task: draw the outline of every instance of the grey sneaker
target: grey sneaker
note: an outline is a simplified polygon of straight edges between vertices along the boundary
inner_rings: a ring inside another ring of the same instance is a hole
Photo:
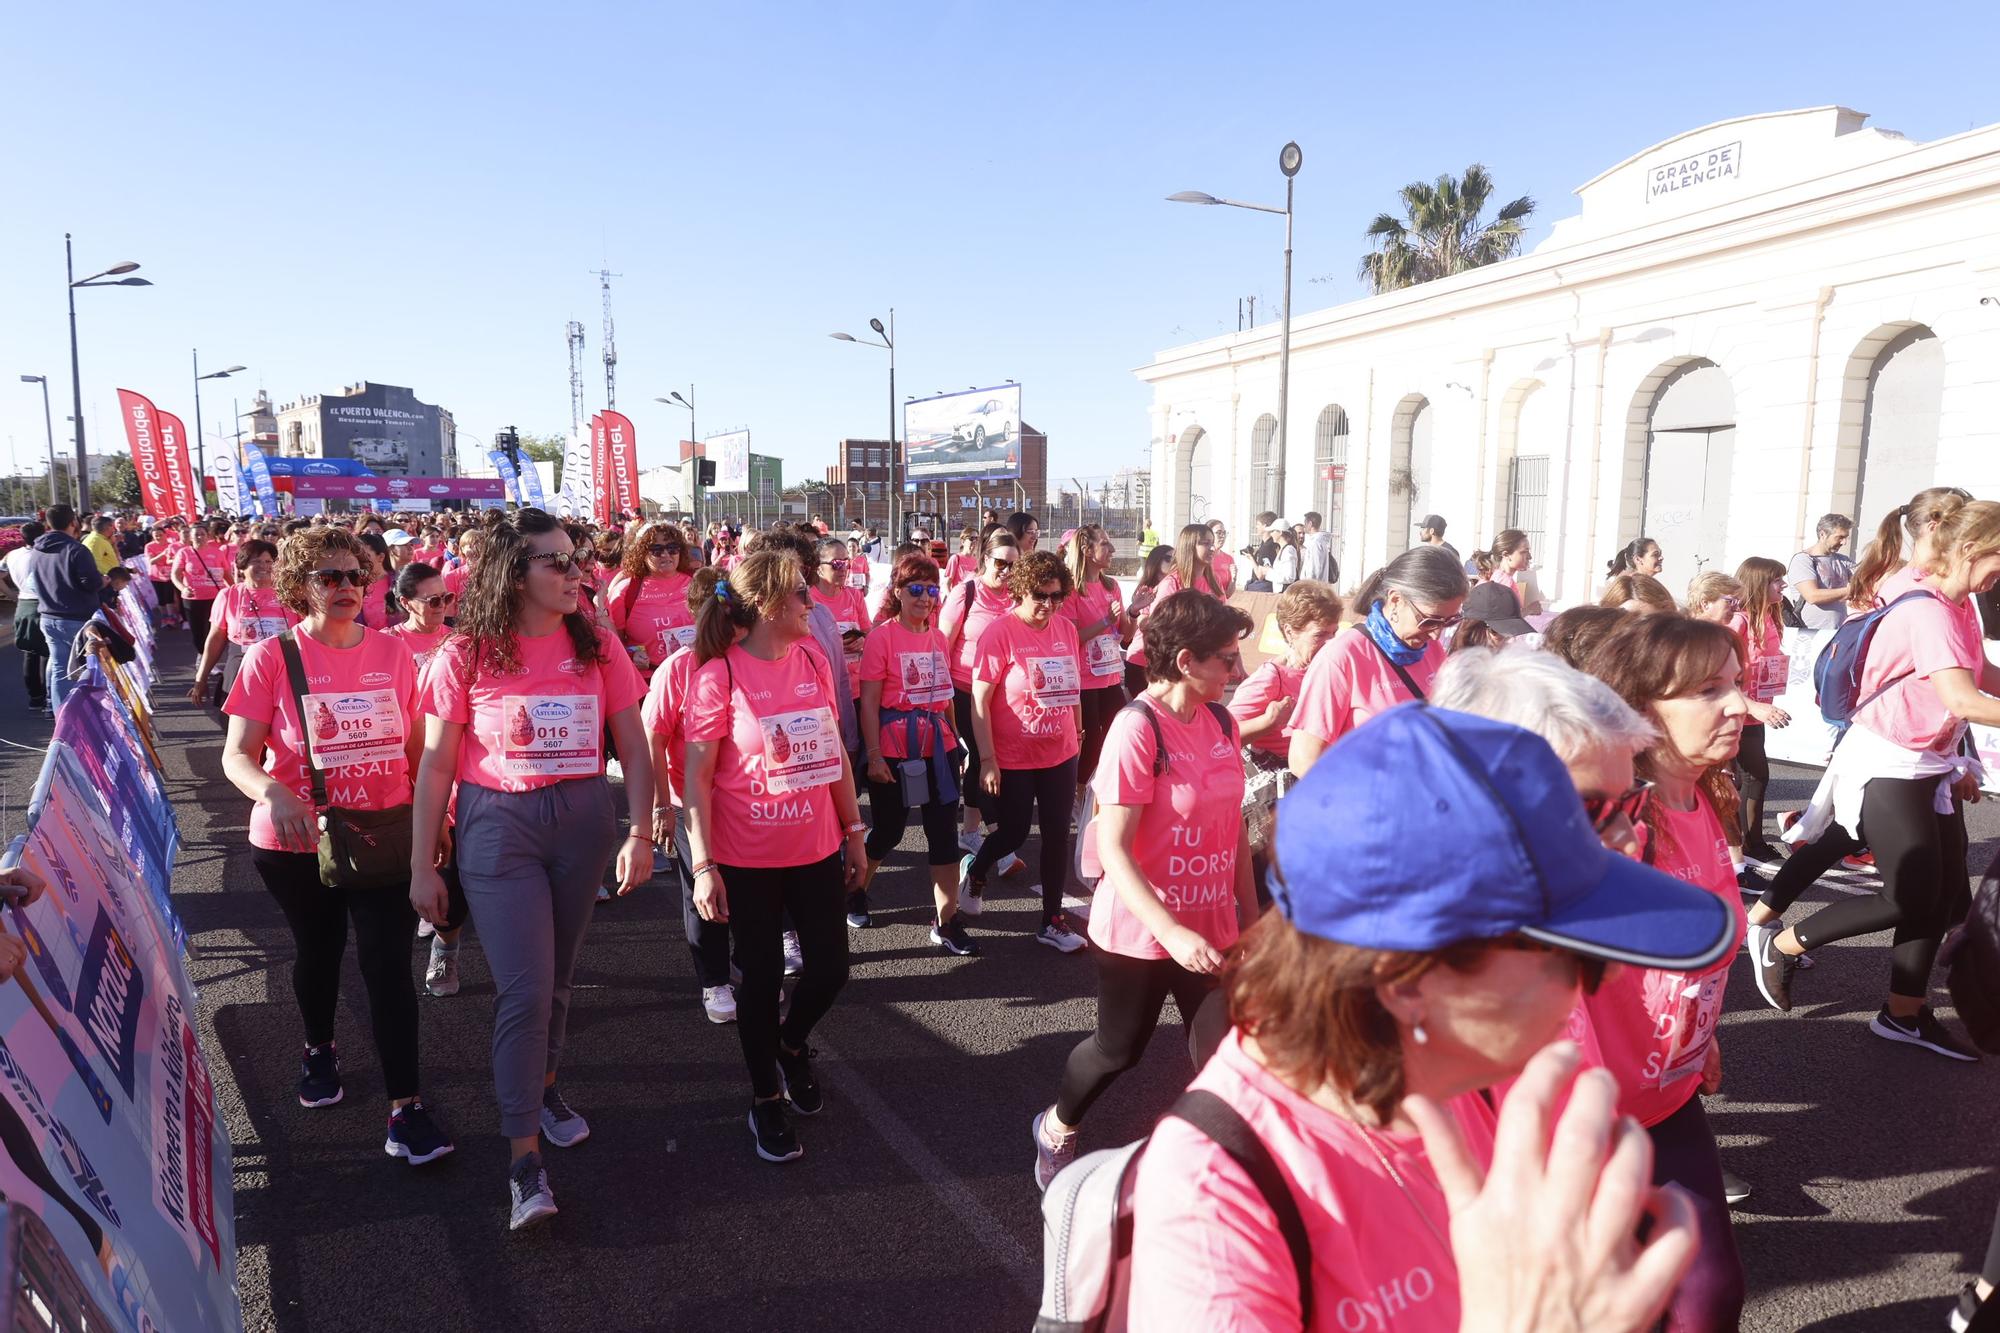
[[[518,1231],[558,1212],[539,1153],[530,1152],[513,1163],[509,1172],[510,1197],[511,1201],[510,1230]]]
[[[798,935],[796,931],[785,931],[783,935],[783,974],[787,977],[799,976],[803,969],[803,957]]]
[[[587,1121],[567,1104],[555,1084],[545,1087],[540,1117],[540,1128],[545,1138],[556,1146],[566,1148],[579,1144],[589,1138],[590,1130]]]
[[[1073,1129],[1061,1136],[1058,1143],[1051,1145],[1043,1127],[1049,1111],[1045,1110],[1035,1115],[1031,1127],[1036,1150],[1034,1177],[1038,1190],[1045,1192],[1057,1173],[1075,1158],[1077,1134]]]
[[[458,971],[457,946],[446,944],[441,936],[433,938],[425,979],[426,990],[434,997],[447,997],[458,993],[461,986]]]

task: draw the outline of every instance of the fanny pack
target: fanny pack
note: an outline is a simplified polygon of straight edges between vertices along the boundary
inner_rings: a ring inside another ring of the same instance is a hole
[[[358,890],[382,888],[408,883],[413,842],[412,806],[406,803],[383,810],[364,810],[330,806],[323,772],[313,763],[309,742],[302,757],[310,776],[312,798],[320,830],[318,854],[320,880],[326,887]],[[278,636],[302,730],[307,724],[305,697],[308,691],[304,668],[293,628]]]

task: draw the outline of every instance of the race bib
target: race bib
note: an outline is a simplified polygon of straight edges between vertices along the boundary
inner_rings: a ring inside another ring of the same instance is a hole
[[[1699,982],[1680,976],[1677,981],[1683,988],[1680,1000],[1661,1023],[1671,1022],[1674,1030],[1664,1034],[1665,1048],[1655,1086],[1664,1087],[1683,1078],[1701,1074],[1708,1047],[1714,1036],[1716,1021],[1722,1004],[1727,972],[1722,970]]]
[[[692,647],[698,628],[692,624],[665,629],[660,632],[659,641],[660,652],[654,659],[655,666],[665,661],[668,656],[678,649]]]
[[[1039,707],[1047,709],[1080,705],[1080,682],[1075,657],[1066,656],[1030,657],[1026,664],[1032,701]]]
[[[328,772],[371,763],[388,763],[405,757],[406,732],[403,716],[393,689],[379,689],[346,693],[309,693],[304,696],[304,716],[308,753],[314,766]]]
[[[952,701],[954,693],[947,662],[942,654],[927,651],[899,653],[902,688],[910,704],[921,706]]]
[[[596,695],[505,696],[502,701],[502,771],[509,776],[593,777],[601,770],[601,745],[599,727],[599,701]]]
[[[259,616],[250,618],[244,622],[251,637],[249,641],[253,643],[278,636],[287,628],[289,623],[284,616]]]
[[[1790,658],[1785,655],[1780,654],[1760,657],[1752,663],[1749,684],[1751,697],[1760,702],[1771,703],[1785,690],[1790,672]]]
[[[866,591],[869,583],[869,577],[865,570],[858,571],[850,569],[846,576],[846,587]]]
[[[787,794],[826,785],[839,778],[843,749],[833,711],[824,707],[814,709],[759,717],[758,724],[763,740],[765,785],[772,794]]]
[[[1122,670],[1122,660],[1119,640],[1116,634],[1107,633],[1092,636],[1084,645],[1086,663],[1094,676],[1109,676],[1119,674]]]

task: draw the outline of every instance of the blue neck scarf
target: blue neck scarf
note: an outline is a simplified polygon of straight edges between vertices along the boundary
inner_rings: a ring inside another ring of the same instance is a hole
[[[1390,625],[1384,613],[1382,601],[1373,602],[1370,613],[1364,625],[1365,631],[1383,653],[1395,664],[1406,667],[1415,663],[1423,656],[1424,648],[1413,648],[1406,644]]]

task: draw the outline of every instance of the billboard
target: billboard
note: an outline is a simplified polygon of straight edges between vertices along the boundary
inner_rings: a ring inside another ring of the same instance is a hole
[[[443,430],[439,408],[417,400],[409,388],[367,382],[360,392],[321,399],[321,454],[328,459],[350,459],[382,475],[435,475],[443,472]]]
[[[746,430],[708,437],[704,443],[707,457],[715,461],[715,484],[709,489],[713,492],[734,493],[748,492],[750,488],[750,433]]]
[[[904,405],[905,483],[999,479],[1021,475],[1021,388],[1016,383],[910,401]]]

